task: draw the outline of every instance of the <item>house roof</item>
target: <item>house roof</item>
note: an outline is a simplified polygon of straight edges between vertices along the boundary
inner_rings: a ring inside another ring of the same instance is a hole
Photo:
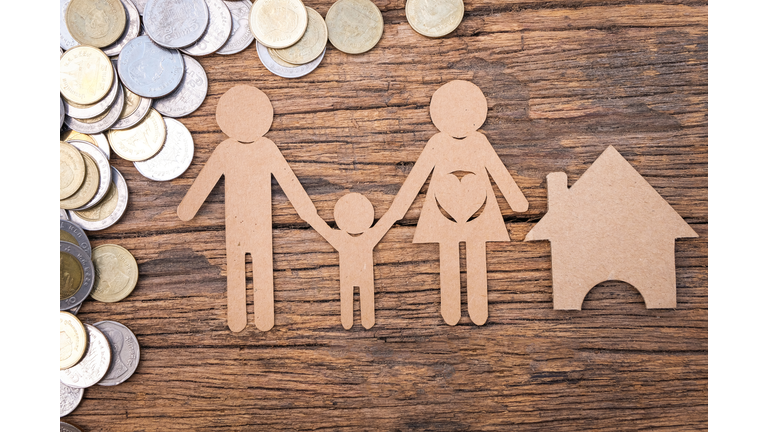
[[[570,189],[551,192],[548,212],[536,226],[526,235],[526,241],[582,236],[599,237],[619,234],[670,238],[699,237],[696,233],[635,169],[629,164],[613,146],[609,146],[576,182]],[[558,187],[549,179],[547,188]]]

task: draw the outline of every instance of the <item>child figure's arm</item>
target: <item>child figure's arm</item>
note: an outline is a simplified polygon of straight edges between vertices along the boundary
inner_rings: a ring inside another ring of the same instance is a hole
[[[229,138],[217,146],[200,172],[197,177],[177,208],[177,213],[180,219],[184,221],[188,221],[192,219],[198,211],[224,172],[225,163],[221,159],[229,144]]]
[[[366,231],[364,235],[372,244],[373,247],[378,243],[394,224],[398,220],[401,218],[396,209],[390,208],[379,220],[375,225]]]

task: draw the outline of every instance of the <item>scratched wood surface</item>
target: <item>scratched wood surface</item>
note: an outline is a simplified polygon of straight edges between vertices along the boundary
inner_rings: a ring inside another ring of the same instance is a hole
[[[196,112],[181,120],[193,134],[196,148],[193,163],[183,176],[170,182],[149,182],[130,163],[113,156],[113,164],[125,175],[130,192],[128,208],[120,223],[90,235],[93,246],[113,242],[129,249],[139,262],[140,278],[133,295],[116,305],[87,300],[79,315],[85,322],[114,319],[134,330],[141,344],[141,363],[133,378],[116,387],[89,387],[79,408],[64,419],[86,431],[193,430],[698,430],[707,428],[708,313],[707,88],[707,1],[582,0],[524,1],[466,0],[463,24],[449,36],[432,40],[415,33],[406,22],[403,0],[374,0],[384,15],[384,37],[370,53],[351,57],[330,46],[319,68],[306,77],[289,81],[270,74],[259,62],[254,45],[238,55],[200,58],[209,78],[208,98]],[[223,178],[192,222],[179,221],[175,209],[215,147],[226,138],[215,123],[216,100],[234,84],[256,85],[271,98],[276,116],[267,136],[277,144],[326,221],[332,224],[334,203],[347,192],[361,192],[373,202],[377,219],[385,212],[429,138],[437,132],[427,112],[431,95],[442,84],[453,79],[468,79],[483,89],[489,104],[488,119],[482,129],[531,204],[527,213],[514,213],[496,191],[512,242],[488,244],[489,318],[486,326],[474,326],[467,316],[465,292],[461,322],[452,328],[440,316],[438,245],[411,243],[426,187],[403,220],[394,226],[375,250],[376,325],[368,331],[361,327],[357,302],[353,329],[345,332],[340,323],[338,254],[298,216],[273,180],[275,327],[267,333],[256,330],[251,321],[245,331],[234,334],[227,329]],[[581,311],[555,311],[552,307],[551,255],[548,242],[522,243],[524,235],[547,211],[545,175],[555,171],[566,171],[571,185],[609,144],[615,146],[701,236],[676,242],[678,308],[674,310],[647,310],[638,291],[623,282],[603,282],[589,293]],[[324,17],[332,0],[307,0]]]

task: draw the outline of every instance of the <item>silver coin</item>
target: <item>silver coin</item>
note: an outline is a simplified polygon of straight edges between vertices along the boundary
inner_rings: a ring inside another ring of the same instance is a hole
[[[137,368],[140,358],[140,349],[138,341],[134,333],[125,326],[114,321],[103,321],[93,324],[105,335],[109,342],[112,354],[110,366],[106,374],[102,380],[96,384],[106,386],[112,386],[120,384],[124,382],[133,375]]]
[[[67,102],[64,102],[65,111],[66,115],[78,119],[88,119],[99,116],[111,107],[117,97],[119,84],[117,71],[113,66],[114,72],[114,76],[111,88],[105,97],[93,104],[85,106],[76,107]]]
[[[88,348],[82,360],[77,364],[71,368],[60,371],[60,378],[61,382],[68,386],[78,388],[87,388],[99,382],[105,375],[110,366],[111,356],[111,351],[109,343],[105,335],[98,329],[92,325],[84,323],[88,336]]]
[[[195,111],[202,103],[207,95],[208,83],[207,76],[204,69],[197,60],[187,55],[183,55],[184,59],[185,69],[184,76],[181,83],[174,92],[163,98],[156,99],[153,104],[154,108],[160,113],[165,116],[172,117],[183,117]]]
[[[65,110],[64,101],[63,103],[63,98],[60,97],[60,130],[62,126],[63,126],[66,113]]]
[[[232,25],[232,19],[229,10],[222,0],[205,0],[207,6],[209,11],[209,19],[207,27],[201,38],[191,46],[180,49],[183,53],[194,56],[204,56],[213,53],[218,50],[225,44],[229,37]]]
[[[60,422],[60,432],[82,432],[78,428],[70,424],[64,422]]]
[[[131,0],[132,2],[135,6],[139,13],[139,14],[143,15],[145,6],[146,6],[148,0]]]
[[[118,55],[124,46],[131,40],[138,36],[140,25],[140,15],[134,4],[129,0],[121,0],[126,13],[126,21],[125,28],[121,36],[113,44],[101,49],[108,56],[113,56]]]
[[[65,209],[60,209],[60,220],[67,220],[68,222],[69,218],[67,212]]]
[[[128,201],[128,190],[126,182],[120,172],[115,167],[111,167],[112,182],[115,188],[115,192],[117,195],[117,202],[115,208],[110,214],[98,219],[85,218],[75,211],[69,211],[68,213],[71,220],[79,225],[86,231],[96,231],[105,229],[111,226],[118,221],[125,211]]]
[[[146,116],[153,104],[153,99],[141,97],[139,105],[133,113],[127,117],[123,119],[119,119],[110,129],[117,130],[121,130],[129,128],[134,126],[140,122]]]
[[[185,126],[177,120],[170,118],[164,118],[167,134],[165,143],[159,153],[146,161],[134,162],[135,166],[140,173],[147,178],[157,181],[167,181],[176,178],[185,172],[191,163],[194,152],[194,144],[192,136]]]
[[[77,242],[77,244],[82,250],[86,252],[89,257],[91,256],[91,246],[88,238],[84,231],[76,224],[70,221],[60,219],[60,230],[68,233],[74,237]]]
[[[71,35],[67,28],[65,18],[66,10],[71,0],[60,0],[60,47],[65,50],[67,50],[79,44]]]
[[[81,265],[83,272],[83,279],[80,286],[75,294],[65,299],[60,299],[60,310],[68,310],[82,303],[88,296],[92,290],[94,281],[94,268],[89,255],[79,247],[68,242],[60,241],[60,252],[68,254],[75,258]],[[68,276],[65,273],[62,277]]]
[[[203,34],[207,27],[209,12],[204,0],[148,0],[145,6],[143,15],[145,28],[149,37],[159,45],[168,48],[182,48],[194,44]]]
[[[79,388],[74,388],[60,382],[60,417],[64,417],[73,411],[79,404],[82,398],[85,389]]]
[[[72,209],[75,211],[85,210],[97,204],[105,195],[109,189],[112,178],[109,161],[100,149],[87,141],[77,140],[66,141],[71,144],[80,151],[89,155],[97,165],[99,172],[99,186],[95,196],[90,201],[80,208]]]
[[[110,159],[110,148],[109,143],[106,137],[103,133],[99,133],[95,134],[89,134],[96,142],[98,148],[104,153],[108,160]]]
[[[118,63],[118,73],[124,85],[135,94],[148,98],[156,98],[164,96],[172,92],[181,82],[184,72],[184,62],[181,53],[177,50],[167,49],[157,45],[147,36],[141,36],[132,40],[124,47],[119,56]]]
[[[84,121],[68,116],[65,118],[65,122],[69,128],[78,132],[85,134],[93,134],[102,132],[110,128],[118,119],[124,103],[124,96],[122,86],[118,85],[118,93],[113,104],[110,107],[106,115],[100,118],[96,116],[97,121],[88,122],[89,119]]]
[[[225,1],[224,3],[230,11],[232,20],[232,26],[230,35],[226,43],[216,52],[217,54],[228,55],[238,53],[242,51],[249,46],[254,39],[249,27],[249,15],[252,4],[250,0],[240,0],[238,1]]]
[[[316,69],[324,57],[326,51],[325,48],[318,58],[309,63],[290,68],[280,65],[274,61],[265,46],[256,41],[257,47],[257,53],[262,63],[268,70],[274,74],[284,78],[296,78],[304,76]]]

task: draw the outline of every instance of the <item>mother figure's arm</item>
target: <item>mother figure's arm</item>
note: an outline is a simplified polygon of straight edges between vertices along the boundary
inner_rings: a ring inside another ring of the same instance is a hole
[[[514,211],[519,212],[523,212],[527,211],[529,205],[527,200],[492,146],[483,135],[483,141],[488,146],[484,149],[486,154],[485,158],[486,162],[485,165],[488,172],[491,176],[506,200]]]

